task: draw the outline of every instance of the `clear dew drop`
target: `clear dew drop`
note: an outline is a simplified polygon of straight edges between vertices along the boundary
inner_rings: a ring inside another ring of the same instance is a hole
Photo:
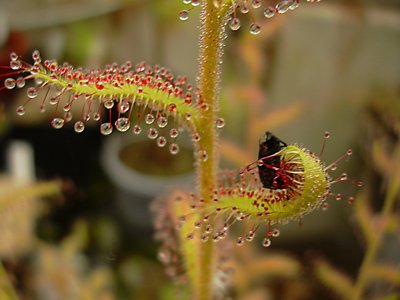
[[[20,60],[14,60],[16,61],[11,61],[10,64],[11,69],[14,70],[19,70],[22,66],[22,64]]]
[[[272,231],[272,236],[274,237],[278,237],[280,234],[279,228],[278,230],[277,228]]]
[[[129,119],[124,117],[119,117],[115,122],[115,126],[118,131],[122,132],[126,132],[130,127],[130,123]]]
[[[10,89],[11,89],[15,88],[16,84],[16,83],[15,79],[11,78],[7,78],[6,80],[5,78],[4,84],[5,88]]]
[[[244,241],[242,237],[238,237],[236,243],[238,246],[242,246],[244,243]]]
[[[191,113],[189,113],[189,112],[185,114],[185,117],[188,122],[190,120],[192,116]]]
[[[206,151],[204,150],[200,150],[198,153],[200,161],[204,162],[208,160],[208,155]]]
[[[65,121],[67,122],[71,121],[73,116],[71,112],[67,111],[69,112],[65,112],[64,117]]]
[[[300,5],[300,4],[299,0],[294,0],[293,3],[289,8],[291,10],[293,10],[299,7]]]
[[[216,127],[220,129],[221,127],[222,129],[225,125],[225,120],[222,118],[218,118],[216,121]]]
[[[55,117],[57,118],[53,118],[53,120],[51,122],[51,126],[56,129],[60,129],[64,126],[65,122],[66,121],[62,118],[61,118]]]
[[[199,132],[198,134],[197,132],[193,134],[192,137],[193,142],[197,143],[198,142],[200,141],[200,137]]]
[[[91,118],[90,114],[88,112],[86,115],[85,113],[84,119],[87,123]]]
[[[240,8],[240,12],[243,14],[247,14],[249,12],[249,8],[247,4],[245,2]]]
[[[337,164],[332,164],[330,169],[333,171],[335,171],[337,168]]]
[[[160,147],[164,147],[166,145],[167,141],[167,140],[164,136],[160,136],[159,138],[158,136],[157,142],[157,146]]]
[[[342,173],[340,177],[340,180],[343,181],[348,179],[348,177],[347,173]]]
[[[32,87],[30,88],[28,88],[27,92],[27,96],[31,99],[36,98],[38,94],[36,89]]]
[[[258,35],[261,31],[261,29],[260,25],[256,24],[257,23],[252,23],[250,27],[250,33],[254,35]]]
[[[54,96],[49,99],[49,104],[54,105],[56,105],[58,102],[59,98]],[[69,111],[70,107],[70,105],[68,110],[68,105],[65,105],[67,106],[67,110],[65,110],[65,106],[64,106],[64,110],[67,111]]]
[[[84,131],[85,127],[84,123],[81,121],[77,121],[74,125],[74,131],[78,133],[80,133]]]
[[[34,80],[37,85],[40,85],[44,82],[42,78],[38,77],[37,76]]]
[[[152,139],[156,139],[158,135],[158,132],[156,128],[152,127],[150,128],[149,129],[148,134],[148,138]]]
[[[16,61],[18,59],[18,55],[14,52],[11,52],[10,55],[10,60],[12,61]]]
[[[173,138],[177,138],[179,134],[178,130],[176,128],[172,128],[170,131],[170,137]]]
[[[275,14],[275,9],[273,7],[269,7],[264,10],[264,14],[265,18],[272,18]]]
[[[99,121],[100,119],[100,114],[99,113],[95,113],[93,116],[93,120],[95,121]]]
[[[187,10],[183,10],[179,12],[179,18],[181,21],[185,21],[188,20],[189,16],[189,11]]]
[[[196,6],[200,5],[200,2],[202,1],[198,0],[192,0],[191,2],[192,6]]]
[[[129,110],[130,106],[129,102],[124,100],[121,103],[120,108],[120,112],[123,113],[127,112]]]
[[[18,106],[16,110],[17,115],[22,116],[25,114],[25,108],[22,106]]]
[[[112,133],[113,129],[113,127],[111,123],[104,123],[100,125],[100,130],[101,134],[106,135],[110,135]]]
[[[261,0],[253,0],[252,3],[252,7],[256,9],[260,7],[262,4]]]
[[[158,117],[157,123],[158,127],[163,128],[167,126],[168,122],[167,118],[163,116],[162,115],[159,119]]]
[[[25,82],[26,83],[24,78],[22,77],[18,77],[16,81],[16,84],[17,88],[22,88],[25,86]]]
[[[241,28],[240,20],[237,18],[236,17],[232,18],[229,22],[229,26],[231,30],[236,31]]]
[[[277,9],[278,13],[282,14],[287,12],[293,4],[295,2],[292,0],[284,0],[280,2],[276,5],[276,11]]]
[[[183,3],[185,4],[189,4],[193,1],[191,0],[183,0]]]
[[[140,125],[136,124],[133,129],[133,133],[137,135],[138,135],[140,134],[142,130]]]
[[[110,109],[114,106],[114,101],[111,99],[104,101],[103,104],[105,108]]]
[[[263,241],[263,247],[269,247],[271,244],[271,240],[269,238],[265,238]]]
[[[149,125],[153,123],[154,123],[155,119],[154,115],[149,113],[149,115],[148,113],[145,117],[145,123]]]
[[[173,143],[169,146],[169,150],[171,154],[175,155],[179,153],[179,145],[175,143]]]
[[[46,106],[45,105],[41,105],[40,108],[40,112],[43,113],[46,111]]]

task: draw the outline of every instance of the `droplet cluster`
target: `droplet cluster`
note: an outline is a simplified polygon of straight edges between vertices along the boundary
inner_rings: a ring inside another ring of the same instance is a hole
[[[214,5],[222,11],[226,10],[230,11],[230,18],[228,25],[231,30],[236,31],[242,27],[241,20],[239,13],[243,15],[249,15],[251,22],[249,26],[249,32],[254,35],[261,33],[261,26],[256,20],[260,10],[264,18],[269,19],[277,15],[286,13],[286,12],[294,10],[300,6],[300,0],[282,0],[278,1],[268,0],[214,0]],[[192,6],[188,9],[181,10],[179,14],[179,20],[186,21],[189,17],[189,13],[196,5],[197,7],[199,1],[195,0],[183,0],[184,3]],[[320,2],[320,0],[307,0],[306,2],[314,3],[316,2]]]
[[[110,135],[113,131],[124,132],[130,131],[136,135],[143,133],[150,139],[154,139],[159,147],[167,147],[172,154],[176,154],[180,151],[177,142],[178,134],[185,127],[189,129],[195,143],[201,139],[196,127],[197,119],[200,111],[207,109],[201,97],[199,89],[188,83],[186,77],[180,76],[175,77],[168,69],[158,66],[151,67],[142,62],[134,66],[128,61],[121,65],[115,63],[108,65],[103,69],[91,69],[75,68],[67,63],[59,64],[54,60],[43,60],[37,50],[32,53],[33,64],[26,63],[15,53],[10,53],[10,72],[5,75],[4,86],[0,89],[9,89],[22,88],[28,85],[26,92],[28,98],[24,104],[17,107],[16,111],[19,116],[26,114],[26,109],[31,101],[41,101],[40,112],[45,112],[50,106],[54,113],[51,125],[56,129],[61,129],[69,122],[73,120],[73,111],[81,111],[72,127],[78,133],[82,133],[87,126],[87,122],[98,122],[102,135]],[[72,106],[78,106],[82,109],[72,110]],[[197,5],[197,1],[192,1],[193,6]]]

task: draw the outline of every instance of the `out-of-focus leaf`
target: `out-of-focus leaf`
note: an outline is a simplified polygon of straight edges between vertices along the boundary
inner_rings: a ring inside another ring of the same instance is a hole
[[[0,261],[0,300],[16,300],[19,298],[18,297],[11,283],[3,266]]]
[[[303,112],[304,106],[303,102],[298,101],[285,107],[277,109],[266,114],[264,116],[258,117],[252,129],[257,135],[262,135],[266,129],[270,130],[287,123],[294,120],[296,118]]]
[[[373,225],[371,221],[373,218],[373,214],[370,208],[368,203],[366,193],[362,193],[356,197],[355,203],[354,208],[355,206],[355,218],[360,228],[362,233],[368,244],[372,244],[376,239],[374,230]]]
[[[370,281],[383,280],[394,285],[400,286],[400,270],[397,269],[392,266],[388,265],[373,265],[368,268],[367,275]]]
[[[320,259],[319,259],[314,262],[314,272],[317,278],[322,284],[328,288],[342,299],[351,299],[353,292],[353,288],[354,284],[349,277],[326,262]]]
[[[249,154],[243,151],[240,147],[233,143],[229,141],[222,139],[220,141],[220,152],[222,155],[222,157],[240,167],[245,165],[251,162],[252,158]]]
[[[240,270],[235,271],[235,285],[236,289],[243,291],[249,286],[250,282],[256,279],[261,278],[295,278],[300,274],[301,266],[299,262],[291,256],[280,254],[271,254],[265,257],[259,257],[254,260],[250,260],[240,266]]]

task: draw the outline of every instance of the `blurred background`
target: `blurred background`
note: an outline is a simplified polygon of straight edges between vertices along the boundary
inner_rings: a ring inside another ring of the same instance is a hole
[[[358,209],[344,201],[330,201],[329,209],[306,217],[301,224],[291,224],[281,229],[281,235],[269,249],[262,249],[260,240],[238,250],[238,261],[265,261],[265,268],[253,270],[253,276],[231,293],[233,299],[337,299],[337,295],[318,272],[320,266],[332,265],[350,278],[356,278],[368,244],[366,236],[383,217],[380,212],[391,191],[400,183],[400,2],[395,0],[370,1],[366,0],[326,1],[313,5],[303,3],[295,11],[269,19],[257,17],[263,29],[257,37],[248,33],[250,19],[241,15],[243,26],[238,32],[227,31],[222,78],[220,113],[227,125],[220,131],[222,167],[240,168],[256,159],[259,139],[267,129],[288,143],[298,143],[319,154],[325,130],[332,133],[321,159],[329,164],[352,147],[353,155],[350,161],[342,162],[335,174],[348,173],[349,177],[364,180],[363,189],[344,182],[335,191],[346,198],[354,196],[361,205]],[[6,273],[10,286],[0,282],[10,299],[126,299],[175,299],[175,291],[159,263],[149,207],[152,200],[165,194],[170,186],[194,186],[194,170],[190,144],[183,141],[182,152],[175,157],[149,142],[129,133],[104,137],[95,123],[80,134],[74,133],[72,124],[56,131],[50,125],[52,112],[38,114],[38,107],[28,107],[24,117],[16,116],[15,109],[25,101],[25,91],[0,90],[0,275]],[[178,0],[13,0],[0,0],[0,66],[9,66],[9,55],[13,50],[29,63],[33,50],[39,49],[43,58],[90,68],[128,61],[157,64],[170,68],[174,74],[187,76],[190,82],[196,83],[198,47],[198,8],[191,10],[188,21],[178,20],[178,12],[187,6]],[[400,262],[399,214],[397,205],[390,216],[392,226],[380,243],[377,259],[398,266]],[[392,281],[374,284],[367,292],[385,295],[400,286],[398,273]],[[285,263],[292,264],[294,271],[284,274]],[[272,259],[283,264],[280,270],[270,265]],[[365,221],[373,227],[362,228]],[[244,273],[239,264],[237,274]]]

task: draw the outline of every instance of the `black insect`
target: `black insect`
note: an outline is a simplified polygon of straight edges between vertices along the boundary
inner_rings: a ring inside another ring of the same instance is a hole
[[[264,187],[270,189],[281,189],[285,188],[285,184],[282,178],[278,172],[280,165],[280,156],[271,156],[278,152],[287,146],[287,144],[269,132],[266,132],[259,145],[259,152],[258,159],[261,160],[262,158],[262,163],[258,164],[259,177]]]

